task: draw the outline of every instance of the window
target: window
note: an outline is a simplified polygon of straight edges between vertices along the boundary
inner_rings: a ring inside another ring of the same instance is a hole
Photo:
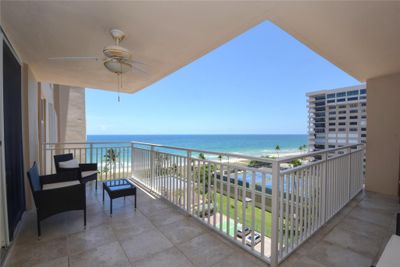
[[[336,93],[337,98],[338,97],[342,97],[346,96],[346,92],[339,92],[341,93]]]
[[[333,99],[329,99],[331,100],[327,100],[327,103],[334,103],[336,101]]]
[[[350,122],[350,125],[357,125],[357,122]]]
[[[350,128],[350,131],[355,132],[359,130],[356,128]]]
[[[330,116],[329,121],[333,121],[337,119],[335,117],[331,117]]]
[[[354,103],[349,105],[351,108],[357,107],[359,105],[357,103]]]
[[[336,111],[331,111],[330,110],[329,115],[335,115],[336,113]]]
[[[360,96],[360,100],[365,99],[366,99],[366,98],[365,94],[364,96]]]
[[[366,134],[361,134],[361,137],[366,137]]]
[[[351,116],[348,118],[353,119],[358,119],[358,116]]]
[[[366,106],[366,103],[361,103],[361,106]]]
[[[349,96],[348,101],[351,101],[358,100],[358,97],[350,97]]]
[[[329,128],[330,133],[331,132],[334,132],[335,130],[335,128]]]
[[[360,92],[360,94],[363,94],[361,95],[366,94],[366,89],[361,89]]]
[[[344,116],[342,116],[337,119],[342,120],[346,119],[346,117]]]
[[[335,126],[337,124],[335,123],[329,123],[329,126]]]
[[[337,102],[345,102],[345,98],[341,98],[343,99],[337,99]]]
[[[354,109],[356,110],[350,110],[350,113],[358,113],[358,110]]]
[[[317,96],[316,95],[315,100],[325,100],[325,95],[319,95],[321,96]]]
[[[327,94],[327,98],[330,99],[331,98],[335,98],[335,93],[331,93],[333,94]]]
[[[349,91],[347,92],[347,96],[353,96],[358,95],[359,91],[357,90],[352,90],[354,91]]]
[[[329,148],[335,148],[335,145],[329,145]]]
[[[347,124],[344,122],[339,122],[338,125],[343,126]]]
[[[318,107],[314,109],[318,112],[321,111],[325,111],[325,107]]]
[[[339,108],[346,108],[346,105],[341,105],[339,106],[337,107]]]
[[[319,102],[315,103],[315,105],[316,107],[325,106],[325,102]]]
[[[366,131],[366,128],[361,128],[362,131]]]
[[[346,110],[342,110],[338,112],[340,113],[338,114],[346,114]]]
[[[339,128],[338,131],[341,132],[345,132],[347,130],[344,128]]]
[[[361,117],[362,119],[366,119],[366,115],[362,115]]]

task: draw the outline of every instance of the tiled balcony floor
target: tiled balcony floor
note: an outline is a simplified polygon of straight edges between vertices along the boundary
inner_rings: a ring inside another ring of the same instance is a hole
[[[97,266],[231,266],[265,266],[267,265],[224,239],[195,220],[179,212],[176,208],[161,200],[152,198],[145,193],[139,190],[138,201],[138,209],[134,211],[132,198],[114,200],[114,217],[109,217],[109,204],[107,195],[104,207],[100,187],[97,193],[88,185],[87,195],[88,225],[84,231],[82,212],[69,212],[52,217],[42,222],[42,239],[37,241],[35,213],[25,213],[17,238],[8,258],[7,266]],[[395,228],[395,212],[400,210],[398,203],[393,198],[371,193],[361,193],[327,224],[279,266],[289,266],[337,266],[344,267],[369,266],[377,261],[382,249]]]
[[[133,266],[137,267],[152,266],[265,266],[265,264],[241,249],[227,241],[192,218],[186,216],[169,204],[159,199],[153,199],[140,189],[138,195],[138,207],[135,212],[132,197],[117,199],[113,201],[113,217],[109,216],[109,200],[107,194],[104,207],[102,201],[101,185],[97,194],[89,184],[87,190],[87,227],[84,231],[82,211],[69,212],[54,216],[42,222],[42,235],[41,240],[37,239],[35,214],[31,212],[25,214],[22,222],[20,231],[8,258],[7,266],[55,266],[59,267],[70,266]]]
[[[374,193],[362,192],[324,226],[311,238],[306,242],[279,266],[286,267],[292,266],[301,267],[305,266],[310,267],[318,266],[325,267],[337,266],[340,267],[368,267],[376,263],[391,235],[395,233],[395,214],[400,211],[400,206],[395,198],[390,197]]]

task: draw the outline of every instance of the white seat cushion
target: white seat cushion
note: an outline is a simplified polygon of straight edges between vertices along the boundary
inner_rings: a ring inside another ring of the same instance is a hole
[[[84,178],[92,175],[97,173],[97,171],[83,171],[82,174],[82,178]]]
[[[62,168],[67,168],[65,169],[72,168],[79,168],[79,161],[77,159],[73,159],[71,160],[60,162],[59,163],[59,167]]]
[[[59,188],[66,187],[79,184],[81,183],[77,180],[73,180],[75,181],[69,181],[56,183],[44,184],[43,186],[43,190],[46,190]]]

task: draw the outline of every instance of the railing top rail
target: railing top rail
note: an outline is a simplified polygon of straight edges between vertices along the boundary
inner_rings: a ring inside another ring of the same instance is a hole
[[[72,142],[54,143],[45,143],[42,145],[77,145],[94,144],[131,144],[131,142],[127,141],[109,141],[107,142],[101,141],[97,142],[98,141],[94,142]]]
[[[338,151],[351,148],[356,146],[358,151],[360,149],[357,147],[361,146],[364,147],[364,144],[362,143],[356,143],[358,144],[354,144],[343,146],[344,147],[334,148],[328,149],[311,152],[306,153],[298,155],[283,157],[276,159],[279,163],[283,163],[290,162],[294,160],[308,157],[312,157],[317,155],[321,155]]]
[[[354,147],[364,146],[364,144],[360,143],[348,145],[342,147],[322,150],[292,156],[288,156],[275,159],[259,157],[251,156],[235,153],[220,152],[189,148],[180,147],[167,145],[156,144],[152,143],[131,141],[132,142],[119,142],[111,141],[109,142],[76,142],[54,143],[45,143],[42,145],[59,145],[90,144],[123,144],[140,145],[161,148],[175,150],[193,152],[198,153],[202,153],[226,157],[238,158],[252,160],[269,163],[275,162],[282,163],[287,163],[297,159],[316,156],[317,155],[321,155]]]
[[[216,155],[220,155],[226,157],[230,157],[246,159],[259,161],[261,162],[272,163],[273,159],[258,157],[251,156],[235,153],[220,152],[212,151],[197,149],[180,147],[165,145],[155,144],[151,143],[139,142],[132,141],[131,143],[133,144],[149,146],[168,149],[174,150],[187,151],[191,152],[209,154]]]

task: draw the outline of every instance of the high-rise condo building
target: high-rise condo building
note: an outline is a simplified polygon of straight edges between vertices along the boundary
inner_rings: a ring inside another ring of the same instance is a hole
[[[366,142],[367,127],[366,98],[367,93],[365,84],[355,86],[312,92],[306,94],[308,107],[308,120],[309,148],[311,151],[330,148],[335,148],[351,144],[362,143]]]

